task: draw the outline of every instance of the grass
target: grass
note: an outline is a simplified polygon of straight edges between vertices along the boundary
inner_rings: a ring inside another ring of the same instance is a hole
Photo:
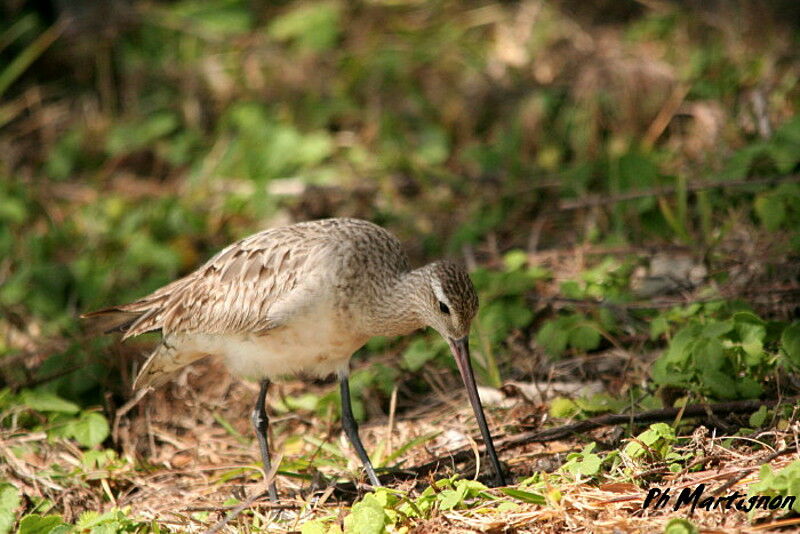
[[[781,11],[743,0],[715,14],[681,5],[622,6],[600,21],[589,5],[574,12],[568,2],[507,4],[292,2],[274,6],[236,0],[133,3],[127,13],[102,16],[104,32],[72,25],[22,4],[5,8],[0,34],[0,147],[0,478],[0,532],[171,532],[220,530],[253,532],[608,531],[777,528],[798,521],[793,511],[730,513],[641,509],[649,490],[711,484],[717,490],[796,495],[796,372],[800,361],[798,265],[800,210],[797,29]],[[376,221],[398,234],[416,264],[444,255],[460,257],[470,267],[481,301],[471,346],[493,430],[502,440],[598,416],[725,401],[764,401],[764,406],[746,415],[691,417],[599,428],[583,435],[510,447],[501,453],[515,481],[509,488],[487,488],[476,474],[474,423],[445,344],[427,331],[402,339],[374,339],[353,360],[352,389],[365,443],[377,465],[414,470],[437,458],[460,458],[373,492],[346,490],[361,470],[340,434],[336,389],[325,382],[286,381],[270,395],[275,444],[283,456],[278,476],[286,507],[278,512],[252,498],[264,489],[247,417],[256,391],[209,361],[188,368],[172,384],[132,404],[129,384],[154,339],[95,339],[76,319],[84,311],[136,298],[187,272],[234,239],[266,226],[324,216],[357,216]]]

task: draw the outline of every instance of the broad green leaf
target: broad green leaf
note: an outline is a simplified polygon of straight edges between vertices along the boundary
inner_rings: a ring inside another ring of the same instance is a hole
[[[721,336],[731,331],[734,327],[733,321],[722,321],[710,320],[704,326],[702,332],[702,336],[712,338]]]
[[[568,331],[561,326],[557,321],[547,321],[538,332],[536,336],[536,343],[543,347],[546,352],[553,356],[561,355],[567,347],[568,339]]]
[[[691,346],[695,343],[699,333],[699,325],[694,324],[683,328],[677,332],[671,341],[668,349],[662,358],[671,363],[683,363],[691,356]]]
[[[85,447],[90,448],[102,443],[109,436],[109,425],[107,420],[103,415],[96,412],[89,412],[83,414],[78,420],[71,423],[70,428],[72,434],[79,444]]]
[[[571,417],[577,414],[580,410],[577,404],[572,400],[562,397],[557,397],[550,402],[550,408],[549,412],[552,417],[563,418]]]
[[[419,144],[413,155],[425,164],[433,166],[443,164],[449,156],[451,151],[450,144],[447,134],[443,129],[435,125],[429,125],[424,128],[420,134]]]
[[[709,389],[712,396],[722,399],[734,399],[738,397],[737,393],[736,382],[732,376],[713,368],[704,368],[701,375],[703,384]]]
[[[21,502],[20,495],[20,491],[15,487],[10,484],[5,483],[0,485],[0,534],[5,534],[11,531],[15,521],[16,512],[19,507]]]
[[[172,23],[176,25],[189,27],[201,34],[207,34],[219,38],[230,37],[248,32],[253,26],[254,19],[253,12],[245,3],[235,0],[229,0],[214,2],[207,2],[199,0],[186,0],[179,2],[171,3],[171,8],[157,11],[158,16],[170,19],[178,17]]]
[[[300,534],[326,534],[327,529],[325,525],[322,521],[316,520],[311,521],[307,521],[302,524],[300,528]]]
[[[63,532],[68,532],[70,528],[59,515],[52,515],[42,516],[38,514],[32,514],[23,517],[20,521],[17,534],[59,534]]]
[[[796,365],[800,365],[800,321],[797,321],[785,328],[781,336],[781,347],[791,362]]]
[[[722,342],[717,338],[701,338],[695,345],[692,352],[695,356],[696,367],[699,369],[711,369],[718,370],[722,368],[728,361],[724,353],[724,348]]]
[[[545,497],[539,494],[513,488],[506,487],[499,490],[509,496],[524,502],[541,505],[545,505],[546,501]]]
[[[350,534],[381,534],[384,532],[386,523],[386,515],[382,506],[373,494],[366,494],[364,498],[353,506],[349,515],[344,518],[345,533]]]
[[[22,404],[33,410],[44,412],[52,412],[72,414],[78,413],[81,409],[76,404],[63,399],[52,393],[39,390],[25,390],[20,395],[20,399]]]
[[[786,217],[785,205],[783,201],[779,196],[772,194],[766,194],[758,197],[755,202],[755,211],[767,231],[775,231],[779,229]]]
[[[658,168],[652,158],[644,154],[633,152],[628,152],[619,158],[619,169],[621,190],[632,190],[650,188],[655,185],[658,177]]]
[[[294,7],[289,11],[273,20],[268,29],[269,35],[278,40],[294,40],[300,47],[314,51],[326,51],[335,45],[341,30],[340,25],[340,5],[335,2],[316,2],[312,4],[300,4]]]
[[[595,349],[599,346],[601,340],[601,336],[595,325],[584,323],[578,325],[570,330],[569,335],[569,344],[573,347],[579,350],[587,351]]]
[[[583,398],[579,398],[574,401],[579,406],[581,410],[588,412],[597,412],[620,411],[625,407],[626,403],[624,400],[618,399],[609,394],[599,393]]]
[[[560,283],[560,293],[567,297],[567,298],[580,299],[584,297],[584,293],[583,290],[578,282],[570,280]]]
[[[521,269],[527,263],[528,259],[527,253],[522,250],[516,249],[510,251],[503,256],[503,261],[506,269],[510,271]]]
[[[646,430],[638,435],[636,440],[631,440],[624,449],[624,453],[633,458],[638,458],[645,454],[649,448],[658,450],[661,445],[667,445],[673,443],[676,438],[674,429],[665,423],[654,423]]]
[[[764,340],[766,336],[766,327],[762,324],[756,324],[748,322],[736,322],[736,329],[744,352],[753,359],[748,359],[748,363],[756,364],[760,363],[760,358],[764,351]]]
[[[747,323],[759,325],[764,325],[767,323],[754,313],[747,311],[738,311],[732,315],[733,323]]]
[[[758,411],[751,414],[749,418],[749,425],[754,428],[760,428],[764,424],[766,420],[768,415],[768,411],[766,406],[761,406]]]
[[[665,439],[671,441],[675,439],[675,434],[674,429],[665,423],[654,423],[645,431],[638,436],[639,440],[648,445],[654,445],[658,440]]]
[[[425,364],[436,356],[436,351],[432,350],[429,344],[425,338],[420,338],[413,341],[406,349],[403,354],[403,361],[407,369],[413,372],[417,371],[422,368]]]
[[[750,377],[740,377],[736,384],[736,390],[740,398],[749,399],[755,399],[761,396],[764,390],[763,385],[759,382]]]
[[[439,495],[439,507],[443,510],[450,510],[455,508],[462,504],[466,496],[468,488],[464,485],[460,485],[453,489],[444,489]]]
[[[316,410],[320,402],[320,396],[312,393],[304,393],[304,394],[289,396],[285,398],[285,403],[288,410],[293,410],[312,411]]]
[[[173,132],[179,125],[179,119],[175,113],[168,111],[163,111],[153,114],[140,122],[128,123],[121,123],[112,130],[108,137],[106,148],[109,154],[114,155],[129,153],[147,146],[159,139]]]
[[[599,471],[603,460],[599,455],[593,454],[580,454],[581,458],[577,459],[569,465],[568,470],[573,473],[588,476],[595,476]]]

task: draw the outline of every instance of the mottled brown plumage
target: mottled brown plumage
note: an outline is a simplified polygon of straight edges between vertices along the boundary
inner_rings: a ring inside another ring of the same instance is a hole
[[[101,320],[108,331],[122,331],[123,339],[150,331],[161,331],[163,340],[146,362],[135,381],[134,388],[160,385],[169,379],[173,372],[206,355],[222,356],[231,370],[239,375],[262,380],[262,387],[276,376],[299,373],[324,376],[336,371],[345,385],[350,356],[372,336],[405,334],[427,325],[433,327],[451,342],[466,346],[466,336],[478,306],[476,292],[463,266],[443,260],[412,270],[398,240],[385,229],[363,220],[339,218],[300,223],[257,233],[226,247],[194,272],[134,302],[89,313],[85,316]]]

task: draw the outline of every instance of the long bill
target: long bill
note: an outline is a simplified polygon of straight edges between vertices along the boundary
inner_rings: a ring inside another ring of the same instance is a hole
[[[496,474],[498,485],[502,486],[506,485],[505,479],[488,427],[480,399],[478,393],[470,358],[468,335],[458,339],[449,339],[448,341],[467,391],[468,397],[471,404],[486,447],[487,454],[492,464]]]

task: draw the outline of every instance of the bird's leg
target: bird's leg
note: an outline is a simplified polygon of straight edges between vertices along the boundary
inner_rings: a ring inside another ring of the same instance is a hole
[[[270,456],[268,442],[268,435],[269,421],[265,405],[266,394],[270,383],[268,379],[262,379],[260,383],[260,388],[255,406],[252,413],[252,421],[259,444],[265,477],[269,476],[272,469],[270,460]],[[268,489],[269,497],[272,502],[277,502],[278,498],[274,478],[269,484]]]
[[[343,429],[347,437],[354,448],[362,463],[371,484],[376,487],[381,486],[370,460],[359,437],[358,426],[352,412],[348,375],[343,371],[339,375],[342,415],[342,423]]]

